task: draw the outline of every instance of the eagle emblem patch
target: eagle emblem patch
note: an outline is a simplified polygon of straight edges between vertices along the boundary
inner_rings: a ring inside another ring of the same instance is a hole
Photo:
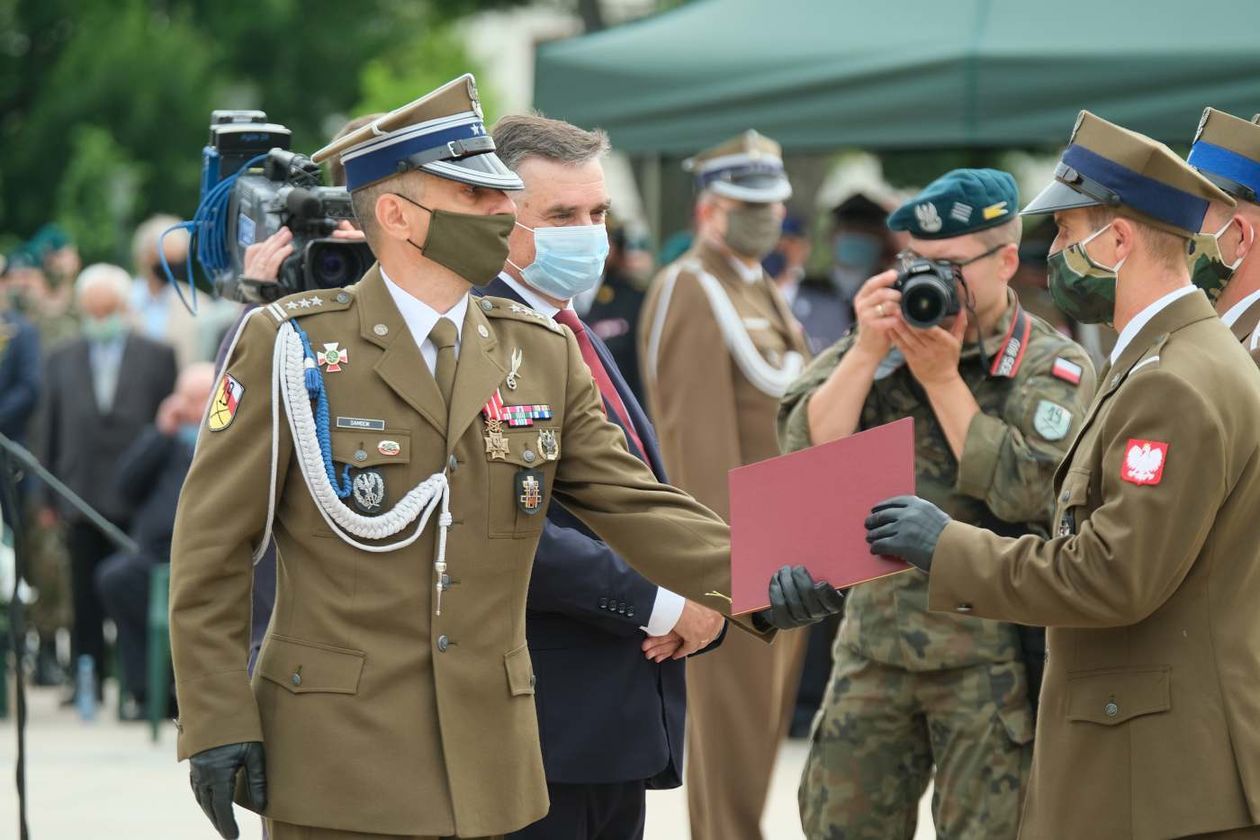
[[[927,233],[935,233],[940,231],[943,225],[937,209],[935,205],[929,202],[925,202],[915,206],[914,211],[915,216],[921,230]]]
[[[1160,483],[1166,462],[1169,444],[1165,442],[1131,439],[1125,444],[1125,457],[1121,467],[1121,479],[1137,485],[1155,485]]]

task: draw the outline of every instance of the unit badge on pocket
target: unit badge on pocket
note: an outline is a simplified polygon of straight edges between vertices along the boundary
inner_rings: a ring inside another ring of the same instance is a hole
[[[521,469],[516,474],[514,485],[517,504],[519,511],[531,516],[536,514],[542,509],[544,477],[542,471],[530,469]]]

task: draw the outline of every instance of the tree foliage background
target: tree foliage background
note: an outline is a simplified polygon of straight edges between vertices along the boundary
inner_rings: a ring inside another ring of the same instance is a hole
[[[73,234],[87,260],[106,259],[127,263],[130,234],[137,222],[157,211],[188,217],[196,207],[201,149],[206,142],[209,115],[214,108],[260,108],[293,131],[293,148],[309,151],[319,147],[350,115],[392,107],[465,71],[480,71],[451,29],[459,15],[522,4],[523,0],[71,0],[0,0],[0,251],[31,234],[46,221],[58,221]],[[481,84],[491,108],[494,93]]]

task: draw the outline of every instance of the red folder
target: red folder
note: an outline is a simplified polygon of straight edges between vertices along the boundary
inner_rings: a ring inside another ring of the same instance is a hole
[[[772,574],[784,565],[805,565],[815,579],[826,580],[839,589],[913,568],[899,559],[870,555],[864,522],[874,504],[896,495],[915,493],[913,418],[905,418],[846,438],[732,470],[729,475],[732,552],[732,611],[739,615],[769,606],[768,585]]]

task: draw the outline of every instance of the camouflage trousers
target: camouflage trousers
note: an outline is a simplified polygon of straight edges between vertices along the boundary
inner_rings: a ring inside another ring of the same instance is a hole
[[[911,840],[915,832],[919,802],[936,768],[932,812],[938,837],[953,840],[1015,838],[1031,760],[1033,721],[1022,662],[988,663],[946,670],[912,672],[866,659],[844,644],[836,643],[832,677],[824,703],[814,723],[809,752],[798,796],[802,824],[808,840]]]

